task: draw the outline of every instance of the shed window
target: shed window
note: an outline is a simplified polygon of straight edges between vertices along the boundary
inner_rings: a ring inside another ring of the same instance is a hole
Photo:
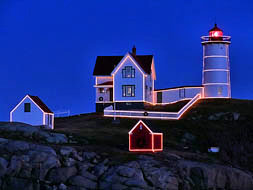
[[[123,70],[122,68],[122,78],[135,78],[135,69],[131,66],[125,66]]]
[[[30,103],[25,103],[24,106],[24,112],[31,112],[31,107]]]

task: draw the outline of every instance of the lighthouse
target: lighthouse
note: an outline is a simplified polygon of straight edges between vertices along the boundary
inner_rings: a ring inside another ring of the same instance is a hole
[[[203,67],[202,80],[202,84],[204,88],[204,98],[231,98],[231,91],[230,74],[229,51],[229,46],[231,42],[231,36],[223,36],[223,32],[216,24],[209,32],[209,36],[201,36],[203,48]]]

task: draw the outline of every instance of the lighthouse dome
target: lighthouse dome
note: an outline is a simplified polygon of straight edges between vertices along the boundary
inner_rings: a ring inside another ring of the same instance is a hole
[[[209,36],[211,37],[218,38],[223,36],[223,31],[219,28],[218,27],[216,23],[215,22],[215,26],[210,30],[209,31]]]

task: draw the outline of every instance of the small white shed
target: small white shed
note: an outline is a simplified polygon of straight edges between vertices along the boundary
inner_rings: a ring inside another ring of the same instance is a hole
[[[22,100],[10,113],[10,122],[21,122],[33,125],[45,125],[49,127],[50,129],[54,129],[54,113],[42,102],[40,98],[36,96],[26,95]]]

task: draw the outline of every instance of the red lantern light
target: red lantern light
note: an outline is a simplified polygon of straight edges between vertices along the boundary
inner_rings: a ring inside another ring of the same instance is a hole
[[[209,34],[210,37],[222,37],[223,36],[223,32],[221,31],[210,31]]]

